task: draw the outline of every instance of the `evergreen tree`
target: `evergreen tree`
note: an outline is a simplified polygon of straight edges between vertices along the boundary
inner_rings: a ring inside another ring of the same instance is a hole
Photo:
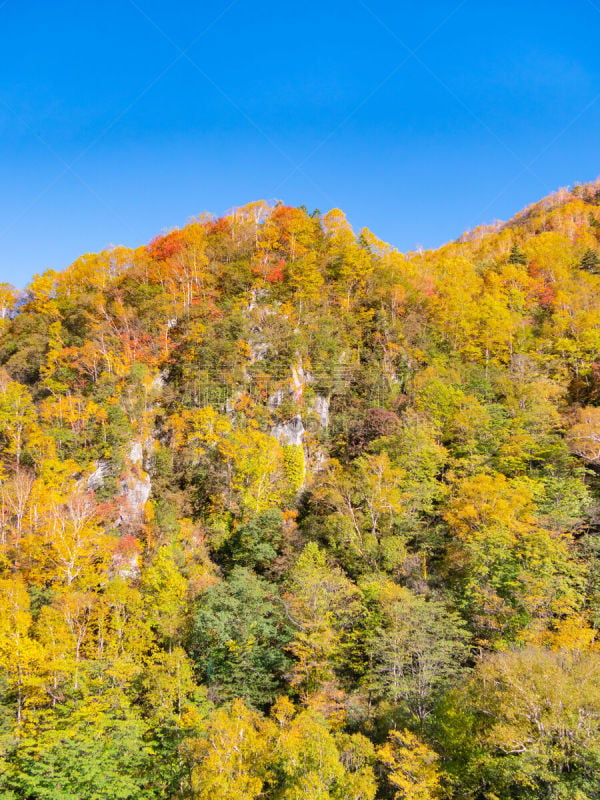
[[[202,598],[198,605],[191,637],[191,651],[201,678],[208,686],[212,697],[222,702],[238,697],[258,708],[273,701],[283,682],[283,677],[291,663],[285,651],[291,637],[291,628],[275,586],[243,567],[235,567],[226,581],[215,584]]]
[[[598,273],[600,265],[600,257],[596,249],[588,248],[585,252],[579,264],[580,268],[593,273]]]
[[[527,265],[527,259],[525,254],[517,243],[515,243],[512,248],[508,260],[510,264],[521,265]]]

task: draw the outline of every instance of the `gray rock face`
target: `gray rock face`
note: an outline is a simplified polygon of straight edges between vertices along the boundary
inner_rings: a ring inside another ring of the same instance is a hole
[[[119,503],[120,507],[119,520],[123,525],[139,525],[143,519],[145,506],[150,497],[152,488],[150,476],[144,470],[144,447],[142,442],[135,440],[130,443],[128,455],[129,466],[121,483],[121,493],[119,497]]]
[[[102,487],[106,478],[111,470],[108,462],[104,460],[99,460],[96,464],[96,468],[92,474],[87,478],[87,488],[92,491],[96,491]]]
[[[137,441],[132,441],[127,452],[127,467],[120,483],[120,490],[118,495],[115,499],[119,506],[119,524],[123,526],[137,526],[142,522],[144,515],[144,508],[150,497],[152,489],[150,475],[144,470],[152,459],[153,439],[149,439],[144,443]],[[111,471],[111,467],[108,461],[100,460],[96,464],[96,468],[87,479],[85,484],[88,491],[96,491],[104,486],[105,482]],[[145,459],[144,444],[146,445],[147,453]]]
[[[155,376],[153,380],[151,386],[151,390],[159,392],[166,386],[167,373],[164,369],[163,371]]]
[[[322,429],[327,429],[329,424],[329,417],[330,399],[321,395],[317,395],[314,401],[313,408],[314,412],[318,415]]]
[[[265,356],[269,349],[269,345],[264,342],[249,342],[249,349],[251,357],[251,363],[262,360]]]
[[[145,471],[151,473],[154,468],[156,460],[156,452],[158,445],[158,440],[154,435],[149,435],[143,444],[143,453],[142,466]]]
[[[112,562],[113,574],[125,580],[133,580],[138,578],[141,572],[140,565],[140,559],[138,554],[125,555],[115,555]]]
[[[133,441],[130,446],[129,453],[129,458],[132,464],[137,465],[141,465],[143,462],[143,450],[142,443],[138,441]]]
[[[284,391],[280,388],[273,394],[268,398],[267,406],[270,411],[273,411],[281,406],[283,402],[284,398]]]
[[[302,445],[305,429],[300,415],[296,415],[294,418],[284,423],[280,423],[274,426],[271,431],[272,435],[277,439],[280,444],[285,445]]]
[[[300,401],[303,395],[305,386],[313,382],[313,376],[309,373],[305,371],[300,361],[297,365],[293,365],[291,370],[292,374],[291,376],[292,392],[295,400]]]
[[[135,475],[131,475],[122,482],[122,494],[120,500],[120,510],[119,519],[121,523],[135,524],[140,522],[143,518],[144,508],[150,496],[152,487],[150,477],[146,473],[142,473],[139,477]]]

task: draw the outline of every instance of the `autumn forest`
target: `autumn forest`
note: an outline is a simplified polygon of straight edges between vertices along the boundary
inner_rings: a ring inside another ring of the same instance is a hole
[[[344,214],[255,201],[220,218],[202,216],[135,249],[120,247],[81,257],[63,271],[38,274],[23,292],[0,285],[0,797],[5,800],[590,800],[600,797],[600,181],[558,191],[503,224],[483,226],[436,250],[401,253],[366,229],[354,232]]]

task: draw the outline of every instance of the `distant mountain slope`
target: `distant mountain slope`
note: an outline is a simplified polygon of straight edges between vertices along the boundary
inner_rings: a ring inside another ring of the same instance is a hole
[[[121,247],[83,256],[63,271],[38,274],[22,294],[0,286],[0,603],[0,796],[8,798],[332,798],[587,798],[598,797],[600,568],[600,182],[559,191],[505,222],[477,229],[436,250],[402,254],[365,229],[356,235],[339,209],[326,214],[258,201],[218,219],[201,217],[134,250]]]

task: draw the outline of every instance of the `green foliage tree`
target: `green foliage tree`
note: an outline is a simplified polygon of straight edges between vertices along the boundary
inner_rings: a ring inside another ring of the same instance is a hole
[[[298,687],[306,699],[317,694],[326,686],[335,684],[337,667],[343,662],[343,654],[348,632],[352,630],[361,611],[358,589],[338,567],[328,565],[325,553],[315,543],[310,543],[305,548],[291,571],[289,579],[289,591],[285,598],[290,617],[297,631],[288,648],[296,659],[293,672],[292,684]]]
[[[566,650],[553,651],[527,648],[488,656],[480,663],[462,703],[476,712],[478,751],[472,754],[474,761],[470,766],[476,780],[485,783],[498,798],[556,797],[590,799],[596,795],[600,787],[598,776],[598,756],[600,744],[598,673],[600,662],[598,653]]]
[[[524,265],[528,262],[525,254],[517,242],[512,247],[509,256],[508,260],[510,264],[517,265]]]
[[[195,614],[190,646],[199,675],[207,685],[211,696],[223,702],[238,696],[256,707],[263,707],[273,700],[282,687],[284,675],[291,665],[285,651],[292,634],[291,627],[276,587],[247,569],[236,566],[225,581],[215,584],[200,598]]]
[[[588,248],[583,255],[580,262],[580,268],[596,274],[600,267],[600,257],[596,249]]]
[[[366,677],[369,687],[379,699],[400,705],[421,727],[434,710],[436,703],[460,676],[469,655],[469,636],[464,623],[457,613],[446,610],[442,602],[426,599],[392,583],[378,584],[369,587],[371,594],[375,594],[381,606],[381,625],[374,630],[368,648],[373,664]]]
[[[261,513],[235,528],[231,535],[227,538],[219,551],[219,555],[229,563],[261,571],[270,565],[276,557],[283,541],[283,514],[277,509],[272,509]]]
[[[146,726],[126,705],[118,702],[114,706],[114,699],[97,697],[74,706],[66,706],[28,716],[21,734],[14,743],[9,758],[9,766],[0,779],[5,798],[27,797],[36,800],[79,800],[83,797],[93,800],[112,800],[117,797],[126,800],[154,800],[160,796],[160,787],[153,781],[153,756],[150,745],[145,741]]]

